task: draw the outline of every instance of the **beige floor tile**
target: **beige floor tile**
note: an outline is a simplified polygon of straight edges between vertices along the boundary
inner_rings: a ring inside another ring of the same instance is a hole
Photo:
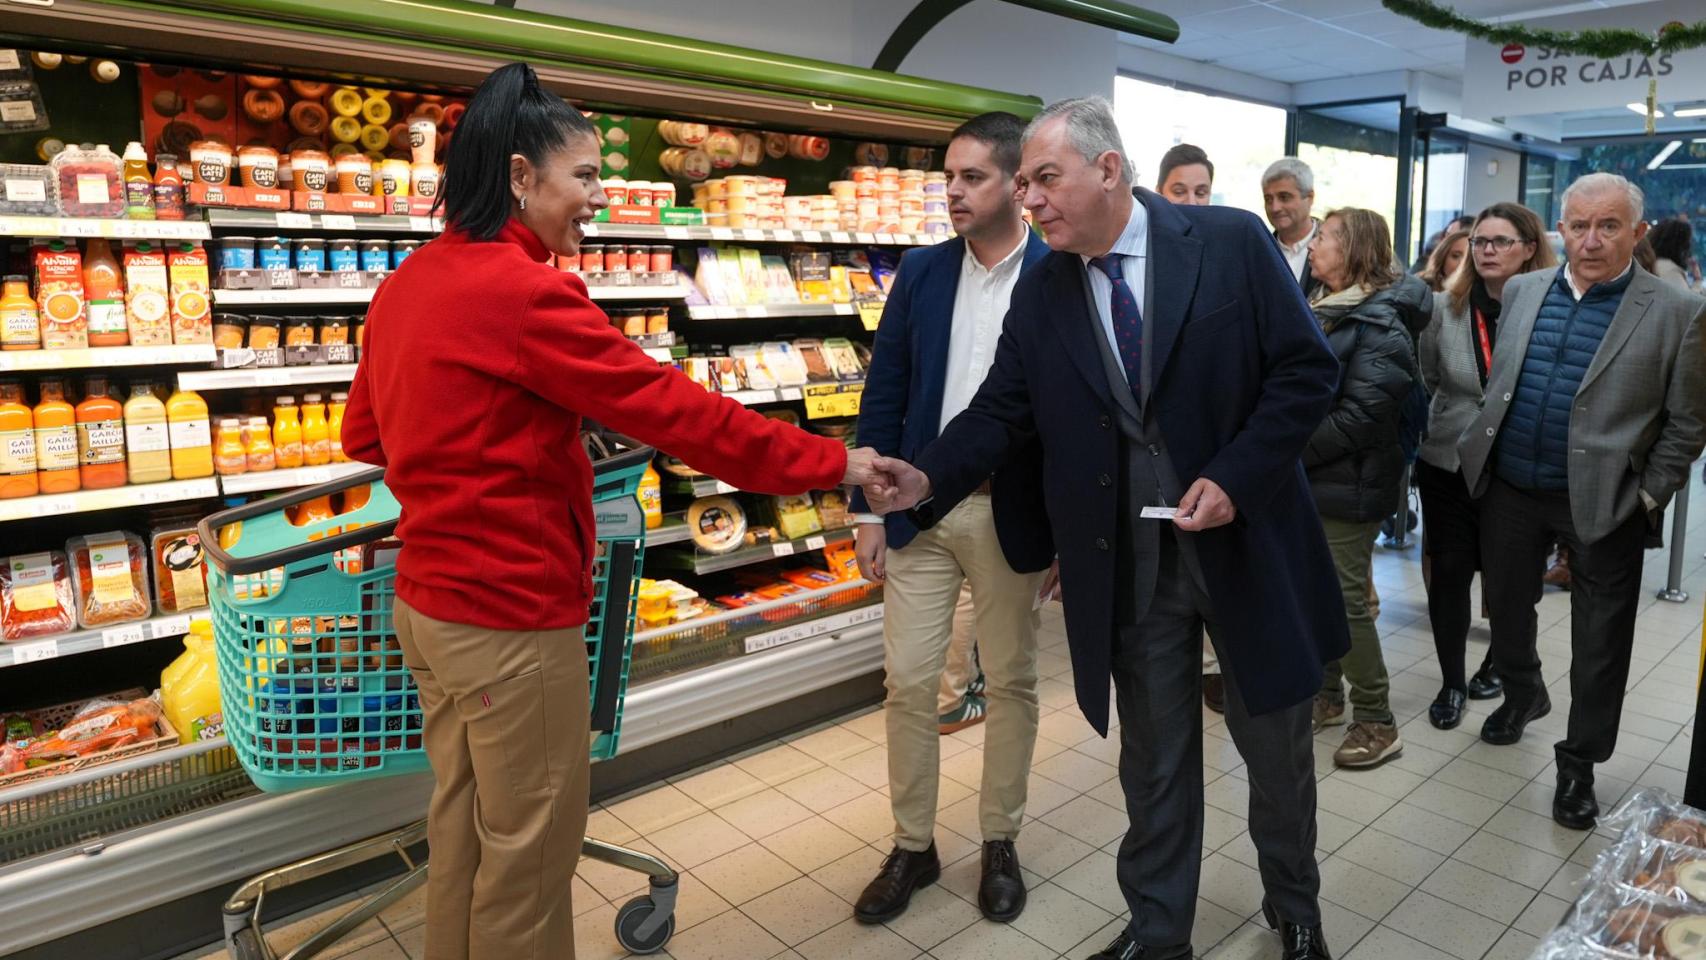
[[[265,928],[266,939],[273,949],[281,954],[287,953],[327,927],[356,906],[356,898],[343,898],[336,902]],[[329,958],[343,956],[370,945],[392,940],[390,932],[377,918],[364,923],[351,933],[331,946],[322,956]]]
[[[846,774],[870,789],[886,787],[889,781],[888,759],[887,746],[878,744],[850,757],[829,760],[828,765]]]
[[[1067,834],[1092,845],[1099,846],[1124,836],[1130,824],[1124,810],[1115,808],[1088,797],[1081,797],[1058,808],[1042,818],[1044,822]]]
[[[844,719],[839,725],[853,733],[877,744],[887,743],[886,721],[882,707],[878,706],[869,709],[854,716]]]
[[[639,833],[621,821],[607,810],[600,807],[589,811],[586,835],[609,843],[626,844],[639,838]]]
[[[1549,817],[1508,805],[1491,819],[1483,830],[1510,839],[1561,858],[1568,858],[1586,838],[1587,834],[1562,827]]]
[[[775,786],[822,767],[823,762],[788,744],[774,745],[733,762],[741,769],[770,785]]]
[[[1540,893],[1535,895],[1528,905],[1512,924],[1513,929],[1532,936],[1543,938],[1561,925],[1572,906],[1570,902],[1545,893]]]
[[[860,840],[826,820],[814,817],[771,835],[759,842],[803,873],[810,873],[865,846]]]
[[[1098,737],[1093,737],[1074,746],[1073,750],[1086,756],[1094,758],[1117,768],[1122,747],[1119,738],[1115,737],[1104,738]]]
[[[811,818],[814,811],[772,787],[721,807],[716,811],[716,815],[749,837],[759,839]]]
[[[938,885],[916,891],[907,910],[903,915],[887,924],[888,928],[923,950],[930,950],[975,923],[984,923],[977,907]]]
[[[1067,747],[1071,747],[1100,737],[1097,733],[1076,709],[1060,709],[1039,720],[1038,733],[1039,737],[1053,741]]]
[[[981,798],[974,795],[938,812],[936,820],[937,824],[964,837],[981,839],[980,812]]]
[[[1338,904],[1372,920],[1381,920],[1405,898],[1411,890],[1407,885],[1335,854],[1320,863],[1322,898]]]
[[[802,873],[762,846],[754,844],[741,847],[696,867],[690,872],[694,878],[727,901],[737,906],[773,890],[800,877]]]
[[[866,886],[875,878],[885,858],[885,854],[869,846],[863,846],[851,853],[814,871],[810,875],[816,882],[836,895],[850,906],[856,902]]]
[[[674,913],[676,918],[678,932],[690,930],[698,925],[734,908],[733,904],[713,891],[703,882],[687,882],[680,885]]]
[[[1258,872],[1253,868],[1217,853],[1203,860],[1198,892],[1200,897],[1243,917],[1253,916],[1261,907],[1263,892]]]
[[[426,886],[422,883],[403,898],[381,912],[379,919],[393,933],[419,925],[425,920]],[[601,897],[577,877],[571,880],[574,904],[577,914],[581,909],[583,901],[603,902]]]
[[[705,813],[654,833],[650,837],[667,859],[679,869],[690,869],[748,844],[752,839],[716,814]]]
[[[1195,907],[1195,916],[1191,934],[1191,942],[1195,955],[1200,956],[1208,952],[1235,932],[1246,921],[1246,917],[1199,897]]]
[[[1580,895],[1582,884],[1590,868],[1574,863],[1565,863],[1546,884],[1542,891],[1553,896],[1573,902]]]
[[[1128,912],[1128,906],[1117,882],[1115,857],[1099,850],[1055,876],[1053,882],[1111,914],[1120,915]]]
[[[792,948],[838,924],[846,918],[846,905],[842,899],[809,878],[802,877],[744,904],[740,910],[756,921],[773,935]]]
[[[1015,844],[1023,868],[1045,878],[1051,878],[1091,854],[1096,848],[1044,822],[1033,822],[1025,826]]]
[[[733,764],[720,763],[711,767],[671,781],[676,788],[706,808],[715,809],[765,790],[765,783]]]
[[[1032,818],[1040,818],[1078,797],[1079,793],[1066,786],[1042,776],[1033,769],[1027,781],[1026,815]]]
[[[1055,960],[1057,952],[1028,937],[1011,925],[980,921],[955,934],[931,949],[931,956],[939,960],[987,960],[992,957],[1010,958],[1014,960]]]
[[[395,939],[406,955],[413,960],[424,960],[426,944],[426,929],[423,922],[395,933]],[[606,931],[613,920],[616,911],[600,901],[599,907],[607,911]],[[582,939],[579,927],[579,917],[577,916],[576,936],[578,945]],[[592,939],[589,926],[588,940]]]
[[[1461,755],[1463,759],[1513,775],[1526,781],[1538,775],[1547,765],[1550,759],[1549,753],[1533,753],[1508,746],[1501,746],[1480,742],[1473,745]],[[1538,736],[1530,734],[1537,740]]]
[[[1545,886],[1564,864],[1563,859],[1483,830],[1475,835],[1453,854],[1454,858],[1537,890]]]
[[[1358,784],[1353,772],[1339,772],[1319,782],[1317,789],[1317,803],[1319,808],[1363,824],[1372,824],[1389,809],[1396,804],[1396,800]]]
[[[839,724],[826,724],[809,731],[785,738],[785,741],[809,755],[825,761],[853,756],[868,749],[874,742],[857,734]]]
[[[1477,832],[1475,827],[1430,811],[1404,801],[1396,805],[1372,824],[1374,828],[1395,836],[1401,837],[1441,854],[1449,855]]]
[[[804,775],[781,785],[778,790],[811,810],[820,812],[870,793],[871,789],[844,773],[827,767]]]
[[[1378,925],[1345,956],[1345,960],[1451,960],[1452,955],[1383,925]]]
[[[1117,777],[1118,771],[1116,767],[1073,750],[1068,750],[1032,766],[1035,771],[1049,779],[1081,792],[1087,792]]]
[[[1117,809],[1127,809],[1127,802],[1124,787],[1117,777],[1083,794]],[[1206,806],[1205,809],[1214,809]]]
[[[1408,802],[1425,809],[1480,829],[1503,805],[1498,801],[1449,784],[1439,780],[1429,780],[1421,786],[1408,798]]]
[[[622,902],[630,896],[645,890],[648,885],[648,878],[639,872],[583,857],[577,862],[576,875],[607,901]],[[664,856],[661,850],[653,843],[646,839],[627,840],[624,845],[636,850],[656,856]],[[683,869],[682,865],[672,862],[674,868]]]
[[[1264,926],[1256,923],[1245,923],[1212,949],[1201,955],[1206,960],[1270,960],[1276,949],[1277,941],[1273,933]]]
[[[707,808],[674,786],[666,783],[605,806],[608,811],[638,834],[648,835],[708,812]]]
[[[981,786],[983,767],[983,750],[967,750],[952,757],[943,759],[940,764],[941,775],[974,790]]]
[[[1249,784],[1237,775],[1229,773],[1214,780],[1205,786],[1204,795],[1205,803],[1240,817],[1246,816],[1249,808]]]
[[[1448,861],[1426,879],[1419,889],[1436,897],[1494,920],[1504,925],[1511,925],[1533,901],[1535,894],[1531,889],[1479,868],[1454,859]]]
[[[1528,779],[1497,770],[1460,757],[1450,762],[1435,775],[1433,779],[1503,803],[1507,802],[1526,785]]]
[[[1025,910],[1013,924],[1014,928],[1058,953],[1069,950],[1084,939],[1087,933],[1100,928],[1113,920],[1115,916],[1056,884],[1046,883],[1029,889]]]
[[[1243,815],[1228,812],[1205,804],[1204,811],[1203,844],[1210,849],[1217,849],[1229,842],[1246,830],[1247,822]]]
[[[1364,831],[1340,849],[1337,855],[1391,878],[1413,886],[1421,883],[1427,875],[1443,863],[1445,856],[1427,848],[1374,829]]]
[[[749,960],[774,957],[786,950],[786,946],[765,930],[756,922],[738,910],[730,910],[671,940],[666,949],[678,960]]]
[[[1349,782],[1394,800],[1403,800],[1426,782],[1426,777],[1394,765],[1394,760],[1373,769],[1361,770],[1346,770],[1339,774]]]
[[[614,932],[614,924],[618,909],[608,905],[598,910],[592,911],[575,918],[575,934],[576,960],[618,960],[628,955],[628,951],[621,947]],[[410,952],[412,957],[425,955]],[[424,951],[424,939],[420,947]]]
[[[1330,949],[1335,956],[1341,956],[1352,948],[1375,927],[1376,921],[1341,906],[1329,900],[1322,900],[1321,905],[1323,931]]]
[[[1382,921],[1384,925],[1443,950],[1462,960],[1478,960],[1498,939],[1506,929],[1505,925],[1421,891],[1415,891]]]
[[[798,946],[796,952],[810,960],[848,960],[853,957],[862,960],[912,960],[919,955],[919,948],[882,925],[866,925],[847,919]]]
[[[890,798],[873,791],[858,798],[827,810],[822,816],[859,839],[868,843],[886,839],[893,835],[895,824]]]
[[[1527,960],[1532,957],[1541,939],[1519,930],[1512,929],[1506,931],[1497,943],[1488,951],[1483,960]]]

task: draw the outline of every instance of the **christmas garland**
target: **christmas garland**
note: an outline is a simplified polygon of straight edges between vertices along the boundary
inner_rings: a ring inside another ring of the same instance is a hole
[[[1488,24],[1462,15],[1450,7],[1428,0],[1381,0],[1386,9],[1432,28],[1452,31],[1490,42],[1550,48],[1564,53],[1606,59],[1634,55],[1652,56],[1657,54],[1706,47],[1706,19],[1689,25],[1678,22],[1662,27],[1656,35],[1630,29],[1590,29],[1578,31],[1563,31],[1528,27],[1515,23]]]

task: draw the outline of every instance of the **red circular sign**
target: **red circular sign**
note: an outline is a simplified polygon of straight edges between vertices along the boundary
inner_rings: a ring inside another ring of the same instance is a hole
[[[1507,64],[1514,64],[1522,60],[1526,52],[1525,48],[1522,44],[1512,43],[1504,46],[1501,52],[1501,58]]]

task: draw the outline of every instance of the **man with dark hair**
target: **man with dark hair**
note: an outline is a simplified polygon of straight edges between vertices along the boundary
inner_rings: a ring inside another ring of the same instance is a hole
[[[1209,205],[1211,201],[1214,168],[1205,151],[1193,144],[1178,144],[1168,150],[1162,159],[1157,180],[1157,192],[1175,204]]]
[[[1031,509],[1040,480],[1040,449],[1012,460],[932,530],[922,532],[906,516],[859,515],[857,555],[862,575],[884,585],[886,715],[891,805],[895,821],[894,850],[856,904],[855,917],[865,923],[881,923],[903,914],[915,889],[935,882],[941,871],[934,840],[939,778],[939,685],[950,648],[956,604],[964,582],[971,586],[977,642],[985,675],[986,727],[979,819],[984,846],[978,904],[991,921],[1012,922],[1025,907],[1026,892],[1014,843],[1022,824],[1038,720],[1036,612],[1054,552],[1046,546],[1046,519]],[[1009,113],[987,113],[955,130],[946,152],[947,198],[957,238],[903,258],[879,326],[857,426],[862,442],[892,456],[911,456],[935,439],[942,426],[966,408],[992,363],[1013,289],[1021,274],[1049,251],[1023,220],[1016,181],[1024,122]],[[855,495],[855,510],[869,511],[862,492]]]

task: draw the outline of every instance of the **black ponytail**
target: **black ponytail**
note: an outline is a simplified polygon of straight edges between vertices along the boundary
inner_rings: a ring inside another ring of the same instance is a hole
[[[533,69],[525,63],[511,63],[492,72],[476,91],[454,133],[447,153],[446,170],[437,205],[450,228],[464,231],[479,240],[492,240],[501,230],[511,215],[510,157],[519,153],[537,166],[576,136],[597,136],[594,126],[565,100],[541,86]]]

